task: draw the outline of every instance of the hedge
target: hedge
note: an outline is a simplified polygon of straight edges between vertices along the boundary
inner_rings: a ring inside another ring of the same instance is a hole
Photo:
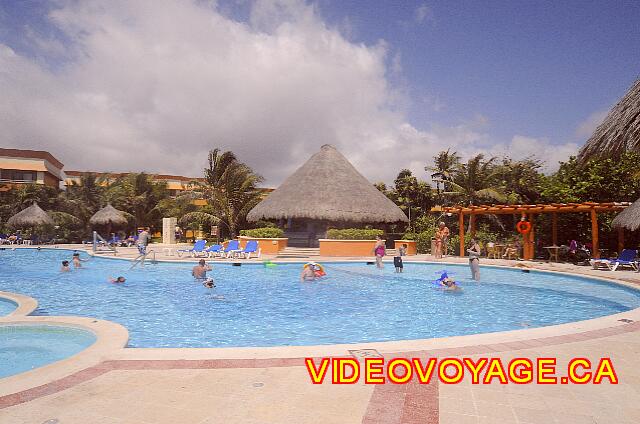
[[[244,230],[240,230],[240,235],[255,238],[283,238],[284,234],[283,230],[279,228],[266,227],[264,228],[260,228]]]
[[[348,240],[373,240],[378,236],[382,237],[384,233],[383,230],[373,229],[358,229],[353,228],[349,229],[329,229],[326,234],[327,239]]]

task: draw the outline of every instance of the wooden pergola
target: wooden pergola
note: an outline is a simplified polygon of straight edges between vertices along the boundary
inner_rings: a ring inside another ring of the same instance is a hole
[[[598,222],[597,213],[602,212],[613,212],[620,211],[630,206],[631,202],[612,202],[608,203],[586,202],[583,203],[563,203],[520,205],[488,205],[439,207],[433,208],[431,212],[440,212],[450,214],[457,214],[459,218],[460,256],[465,256],[465,244],[464,239],[465,233],[464,216],[469,214],[471,235],[475,234],[475,215],[496,214],[494,215],[505,214],[520,215],[526,217],[531,224],[531,231],[523,236],[523,259],[533,259],[535,252],[534,246],[535,224],[535,215],[548,213],[552,215],[552,245],[557,245],[558,240],[557,213],[590,213],[592,238],[592,255],[596,258],[600,257],[598,233]],[[624,246],[624,232],[619,228],[618,233],[618,246],[620,252]]]

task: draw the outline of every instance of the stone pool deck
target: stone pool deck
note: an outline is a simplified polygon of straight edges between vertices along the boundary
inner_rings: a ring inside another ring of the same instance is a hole
[[[72,424],[101,423],[153,424],[168,423],[378,423],[492,423],[591,423],[631,424],[640,422],[640,309],[623,314],[559,326],[434,340],[362,344],[355,348],[373,349],[386,359],[397,357],[500,357],[505,364],[514,357],[556,357],[561,365],[572,357],[585,357],[596,363],[602,357],[610,357],[617,373],[619,384],[556,385],[514,384],[471,385],[468,380],[456,385],[443,384],[433,379],[430,384],[382,385],[331,385],[328,377],[322,385],[312,385],[304,364],[304,356],[351,356],[348,345],[254,349],[122,349],[110,351],[90,366],[59,379],[27,389],[20,387],[16,393],[0,381],[0,423]],[[572,265],[482,259],[483,265],[519,266],[615,279],[629,285],[640,285],[640,274],[628,271],[597,271]],[[467,262],[462,258],[446,257],[443,262]],[[434,261],[430,256],[422,255],[409,260]],[[136,254],[132,250],[119,252],[118,257]],[[318,262],[336,259],[313,257]],[[564,366],[558,365],[559,375]],[[371,258],[352,258],[362,261]]]

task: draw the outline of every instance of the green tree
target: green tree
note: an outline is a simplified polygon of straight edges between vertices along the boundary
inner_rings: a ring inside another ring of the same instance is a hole
[[[495,165],[496,157],[485,160],[483,154],[479,154],[469,159],[466,163],[459,164],[457,169],[453,175],[452,181],[450,182],[452,193],[456,200],[469,205],[476,205],[483,201],[491,200],[501,202],[507,201],[504,191],[497,178],[497,170]]]
[[[566,162],[561,163],[559,170],[551,176],[544,180],[542,193],[543,201],[548,202],[580,202],[593,201],[597,202],[636,201],[640,195],[640,179],[638,175],[638,163],[640,163],[640,153],[625,153],[616,159],[593,159],[582,165],[573,156]]]
[[[503,193],[505,194],[507,202],[511,204],[521,203],[525,203],[529,204],[536,203],[540,200],[544,176],[540,171],[542,164],[540,161],[534,158],[526,158],[518,161],[505,157],[495,168],[495,178],[503,188]]]
[[[159,227],[160,218],[162,217],[158,204],[161,200],[166,199],[169,195],[165,182],[156,182],[147,173],[132,173],[119,178],[109,185],[105,193],[105,200],[111,203],[113,206],[130,214],[134,217],[134,223],[136,227],[142,226]]]
[[[432,191],[430,185],[423,181],[419,181],[409,169],[402,169],[394,181],[395,201],[397,205],[405,212],[412,222],[416,219],[429,212],[430,209],[433,204]]]
[[[217,148],[209,152],[208,159],[209,166],[204,171],[206,183],[202,187],[202,191],[212,211],[212,215],[218,218],[223,225],[231,238],[235,238],[241,226],[246,223],[246,215],[262,199],[262,193],[258,188],[258,184],[262,182],[263,178],[257,174],[247,165],[238,161],[235,155],[231,151],[222,152]]]

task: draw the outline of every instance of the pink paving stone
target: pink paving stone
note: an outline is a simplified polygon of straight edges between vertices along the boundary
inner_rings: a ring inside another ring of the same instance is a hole
[[[374,389],[366,411],[362,421],[363,424],[386,423],[391,424],[400,423],[404,406],[405,391],[393,388],[394,384],[385,384],[383,385],[377,385]]]

